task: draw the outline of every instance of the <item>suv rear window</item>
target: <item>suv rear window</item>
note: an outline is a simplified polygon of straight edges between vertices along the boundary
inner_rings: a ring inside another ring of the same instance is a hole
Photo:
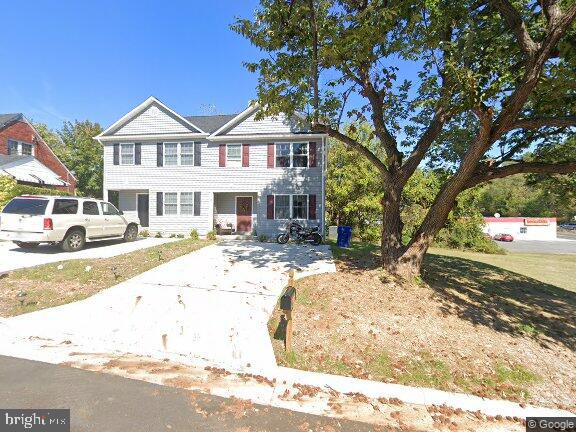
[[[78,211],[78,200],[74,199],[55,199],[52,214],[76,214]]]
[[[10,201],[3,209],[2,213],[11,214],[44,215],[49,200],[43,199],[15,198]]]

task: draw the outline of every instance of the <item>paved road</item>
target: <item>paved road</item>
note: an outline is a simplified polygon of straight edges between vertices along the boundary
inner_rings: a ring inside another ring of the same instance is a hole
[[[512,242],[496,242],[498,245],[511,252],[522,253],[532,253],[555,254],[576,254],[576,240],[560,239],[556,241],[536,241],[516,240]]]
[[[172,239],[140,238],[136,241],[127,243],[122,240],[113,240],[87,243],[84,250],[77,252],[63,252],[59,247],[43,244],[33,249],[24,249],[20,248],[11,242],[4,241],[0,242],[0,273],[21,268],[31,267],[44,264],[66,260],[74,259],[97,258],[104,258],[111,257],[168,242],[175,241]]]
[[[276,369],[276,363],[266,324],[287,281],[287,270],[296,266],[300,275],[335,271],[329,246],[282,245],[249,241],[228,241],[209,246],[166,263],[82,301],[0,320],[0,354],[58,362],[65,350],[96,352],[118,352],[149,356],[158,359],[169,358],[179,363],[218,366],[228,370],[263,374]],[[51,340],[54,347],[47,345],[44,340]],[[38,350],[33,355],[30,350]]]
[[[368,424],[333,419],[253,404],[235,399],[227,399],[115,376],[15,358],[0,356],[0,408],[30,408],[71,409],[71,430],[75,432],[117,432],[139,431],[202,432],[206,431],[223,432],[304,431],[373,431],[372,427]]]

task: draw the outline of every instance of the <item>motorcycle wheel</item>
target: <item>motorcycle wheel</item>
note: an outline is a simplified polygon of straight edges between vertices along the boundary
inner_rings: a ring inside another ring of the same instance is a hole
[[[322,238],[318,233],[314,233],[310,235],[310,243],[315,246],[317,246],[321,244],[322,242]]]
[[[284,233],[280,234],[279,234],[276,239],[277,243],[281,244],[285,244],[288,242],[289,238],[288,234]]]

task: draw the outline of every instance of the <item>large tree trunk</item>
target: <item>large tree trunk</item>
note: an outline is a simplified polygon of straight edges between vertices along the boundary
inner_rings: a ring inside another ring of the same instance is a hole
[[[438,195],[422,223],[407,246],[402,246],[401,240],[402,226],[400,214],[400,200],[396,208],[396,200],[383,199],[384,211],[382,237],[382,261],[384,269],[393,274],[405,279],[411,280],[420,275],[424,258],[437,233],[443,228],[455,203],[459,188],[453,182],[443,189]]]
[[[381,248],[382,264],[385,269],[391,273],[397,273],[398,259],[401,255],[403,250],[402,237],[403,224],[401,219],[400,210],[401,191],[394,189],[388,188],[382,200],[382,216]]]

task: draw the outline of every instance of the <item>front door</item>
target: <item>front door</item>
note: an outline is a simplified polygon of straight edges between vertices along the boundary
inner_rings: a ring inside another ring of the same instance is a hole
[[[236,197],[236,205],[237,227],[237,232],[246,233],[250,233],[252,230],[252,197]]]
[[[149,194],[138,194],[138,204],[137,208],[141,227],[149,227]]]

